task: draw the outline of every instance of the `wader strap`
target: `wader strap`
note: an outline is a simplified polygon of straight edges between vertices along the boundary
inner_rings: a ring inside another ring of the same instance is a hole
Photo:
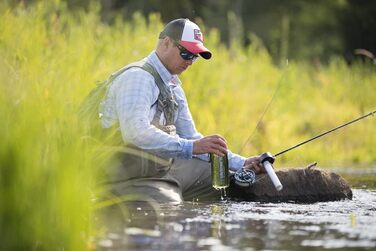
[[[176,129],[174,125],[174,120],[178,107],[178,103],[176,102],[174,93],[163,81],[152,65],[146,63],[143,68],[143,69],[147,71],[154,76],[155,82],[160,92],[158,97],[157,104],[157,109],[155,114],[151,123],[155,126],[169,134],[176,135]],[[163,112],[166,120],[164,125],[160,125],[160,119]]]
[[[157,102],[157,107],[156,112],[152,120],[151,124],[152,124],[163,131],[171,135],[176,135],[176,128],[174,125],[174,119],[178,108],[178,104],[175,99],[175,96],[173,92],[164,82],[155,68],[144,59],[144,60],[129,64],[110,75],[109,79],[106,81],[108,84],[112,83],[115,78],[127,70],[131,68],[136,67],[140,68],[146,71],[152,75],[157,86],[159,90],[159,94]],[[162,113],[164,114],[166,121],[164,125],[160,125],[160,120]],[[107,93],[109,88],[107,86]]]

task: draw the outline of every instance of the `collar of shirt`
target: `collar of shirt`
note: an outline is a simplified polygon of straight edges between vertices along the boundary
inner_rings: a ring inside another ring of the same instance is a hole
[[[147,57],[147,61],[153,65],[165,84],[171,85],[171,84],[176,86],[181,84],[181,82],[177,75],[172,75],[166,68],[162,63],[158,57],[155,51],[154,51]]]

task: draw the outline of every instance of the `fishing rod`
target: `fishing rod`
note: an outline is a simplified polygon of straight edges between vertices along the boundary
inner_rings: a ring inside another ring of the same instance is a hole
[[[375,115],[376,111],[376,110],[374,111],[369,113],[345,123],[327,131],[317,135],[311,138],[300,143],[290,147],[274,155],[274,157],[276,157],[290,151],[303,145],[314,140],[339,129],[347,126],[351,124],[361,120],[372,115],[373,116]]]
[[[334,128],[319,134],[309,139],[288,148],[274,155],[268,152],[264,153],[260,156],[260,161],[263,165],[267,173],[271,179],[273,184],[278,191],[282,190],[283,186],[275,173],[272,165],[274,162],[276,157],[286,153],[292,150],[319,138],[330,133],[366,118],[372,115],[373,117],[376,113],[376,110],[371,112],[350,121],[338,126]],[[235,173],[235,181],[237,185],[244,186],[250,186],[256,181],[254,172],[249,170],[243,170],[243,171]]]
[[[280,181],[274,171],[272,165],[273,164],[276,157],[303,145],[318,138],[344,127],[361,120],[372,115],[373,117],[376,112],[376,110],[357,118],[350,121],[344,124],[338,126],[332,129],[322,133],[302,142],[286,149],[278,153],[273,156],[273,155],[267,152],[262,154],[260,157],[260,161],[263,165],[265,169],[272,181],[272,182],[277,190],[278,191],[282,190],[283,187]]]

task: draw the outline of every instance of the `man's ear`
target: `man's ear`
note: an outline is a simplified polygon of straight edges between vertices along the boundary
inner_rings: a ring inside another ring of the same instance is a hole
[[[171,47],[172,42],[170,38],[169,37],[165,37],[163,40],[162,45],[163,43],[163,46],[167,49],[170,45]]]

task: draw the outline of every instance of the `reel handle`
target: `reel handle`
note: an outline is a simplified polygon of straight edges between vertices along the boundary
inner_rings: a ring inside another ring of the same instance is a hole
[[[272,163],[274,163],[275,158],[274,158],[272,154],[268,152],[264,153],[259,157],[261,158],[260,160],[264,167],[271,180],[277,191],[279,191],[283,189],[283,185],[282,185],[273,168]]]

